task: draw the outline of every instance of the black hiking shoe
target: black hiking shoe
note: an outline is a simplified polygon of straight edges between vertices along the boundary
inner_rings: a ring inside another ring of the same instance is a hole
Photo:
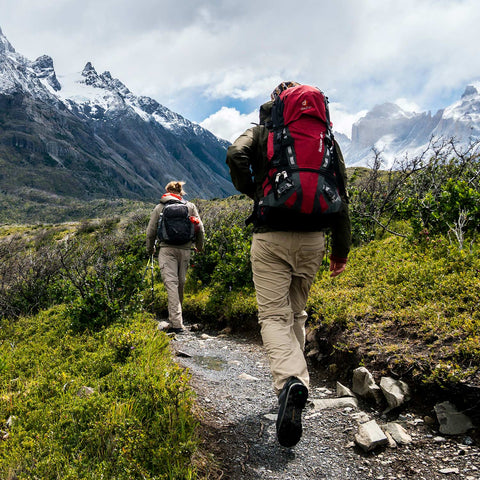
[[[180,327],[176,328],[177,327],[170,327],[165,330],[167,334],[180,334],[185,332],[185,329]]]
[[[301,416],[303,408],[305,407],[308,395],[308,389],[302,382],[295,377],[290,377],[279,394],[279,410],[276,423],[277,437],[280,444],[285,447],[293,447],[298,443],[302,435],[302,427]]]

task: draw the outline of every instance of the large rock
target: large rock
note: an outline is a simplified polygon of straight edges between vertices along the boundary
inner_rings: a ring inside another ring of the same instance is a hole
[[[355,395],[350,389],[339,382],[337,380],[336,387],[336,391],[337,397],[355,397]]]
[[[358,402],[356,398],[348,397],[344,397],[340,398],[318,399],[313,399],[314,409],[317,410],[329,409],[340,408],[348,408],[346,407],[357,408],[358,406]]]
[[[386,424],[386,425],[382,427],[384,431],[389,433],[393,439],[397,444],[406,445],[412,443],[412,437],[408,433],[403,426],[395,422],[391,422]]]
[[[359,367],[353,371],[353,382],[352,388],[353,392],[363,397],[369,397],[374,399],[378,404],[381,400],[382,396],[380,387],[376,384],[374,379],[371,373],[364,367]]]
[[[370,421],[360,425],[358,432],[355,436],[355,441],[363,450],[367,452],[373,450],[379,446],[383,446],[388,444],[388,438],[376,422],[374,419]]]
[[[473,427],[472,420],[464,414],[458,411],[455,406],[450,402],[446,401],[435,405],[434,409],[440,426],[439,429],[442,434],[451,435],[456,435],[465,433]]]
[[[406,401],[410,400],[410,393],[408,385],[404,382],[400,380],[396,380],[390,377],[382,377],[380,383],[380,387],[386,399],[390,409],[396,408],[402,405]]]

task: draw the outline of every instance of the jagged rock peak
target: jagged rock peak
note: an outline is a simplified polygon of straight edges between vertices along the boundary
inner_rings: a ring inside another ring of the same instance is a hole
[[[97,75],[97,73],[91,62],[87,62],[82,72],[82,76],[86,76],[92,73],[96,75]]]
[[[46,55],[42,55],[35,60],[32,65],[34,69],[42,69],[40,70],[52,69],[54,68],[53,61],[53,60],[50,56]]]
[[[15,50],[8,40],[4,35],[0,26],[0,54],[8,51],[9,52],[15,53]]]
[[[39,78],[45,78],[53,89],[58,92],[61,88],[61,86],[57,79],[53,64],[53,60],[49,55],[44,55],[37,58],[31,65],[38,79]]]
[[[474,85],[468,85],[465,90],[461,97],[462,99],[469,96],[476,95],[479,93],[477,89]]]

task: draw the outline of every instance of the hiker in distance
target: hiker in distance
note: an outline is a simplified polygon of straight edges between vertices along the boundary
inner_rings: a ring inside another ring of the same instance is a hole
[[[159,203],[152,212],[146,232],[146,242],[147,254],[150,256],[154,254],[155,246],[157,242],[159,246],[158,261],[163,282],[167,291],[168,301],[168,317],[169,327],[166,329],[167,333],[181,333],[184,329],[182,313],[182,303],[187,270],[189,265],[191,253],[191,247],[195,246],[195,251],[202,251],[204,244],[204,227],[196,207],[193,203],[186,201],[182,198],[185,194],[182,187],[186,182],[178,181],[172,181],[166,185],[166,193],[162,195]]]
[[[346,190],[346,173],[342,153],[332,134],[327,98],[316,88],[294,82],[283,82],[271,93],[271,100],[260,107],[260,123],[245,131],[228,149],[226,158],[234,187],[254,200],[254,210],[246,222],[254,225],[251,253],[251,262],[258,306],[258,316],[263,343],[269,360],[274,389],[278,396],[279,408],[276,426],[278,442],[284,447],[294,447],[302,436],[301,414],[308,398],[309,375],[304,354],[305,338],[306,304],[310,288],[323,260],[325,252],[324,230],[330,229],[332,233],[332,251],[330,257],[330,276],[334,277],[344,272],[351,243],[351,235]]]

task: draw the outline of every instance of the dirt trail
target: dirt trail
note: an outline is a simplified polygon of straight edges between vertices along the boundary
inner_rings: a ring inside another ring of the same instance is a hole
[[[210,335],[188,332],[176,337],[172,342],[179,363],[190,370],[192,377],[191,383],[198,395],[198,403],[203,413],[203,429],[207,451],[213,453],[221,468],[215,479],[252,479],[305,480],[310,479],[347,480],[376,479],[380,480],[413,479],[424,480],[447,479],[480,479],[480,449],[468,435],[442,439],[435,427],[426,425],[421,418],[404,411],[401,421],[413,439],[411,444],[382,450],[366,454],[352,443],[359,424],[359,414],[385,424],[385,419],[369,405],[363,405],[361,410],[341,409],[316,411],[310,402],[304,412],[304,434],[298,445],[291,449],[282,448],[276,440],[275,423],[278,404],[272,389],[268,362],[259,341],[231,335]],[[310,370],[313,376],[309,399],[334,397],[335,388]]]

